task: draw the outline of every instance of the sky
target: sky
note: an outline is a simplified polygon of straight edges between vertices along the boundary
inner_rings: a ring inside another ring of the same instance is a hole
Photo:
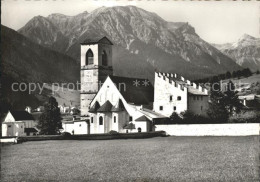
[[[32,18],[39,15],[43,16],[47,16],[53,13],[58,13],[73,16],[86,11],[90,12],[102,6],[120,6],[133,5],[146,10],[157,14],[165,20],[173,22],[189,22],[190,25],[194,27],[197,34],[206,41],[210,43],[215,43],[219,44],[237,41],[243,34],[248,34],[255,37],[260,37],[260,2],[252,1],[247,2],[237,1],[180,1],[144,0],[138,1],[128,0],[50,0],[2,0],[1,9],[2,10],[1,19],[2,24],[12,29],[17,30],[23,26]]]

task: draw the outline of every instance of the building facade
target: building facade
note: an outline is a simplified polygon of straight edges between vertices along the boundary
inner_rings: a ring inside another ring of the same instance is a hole
[[[97,38],[88,39],[81,44],[81,119],[68,122],[63,122],[64,131],[74,134],[86,134],[107,133],[112,130],[123,133],[128,132],[144,132],[155,131],[154,122],[167,121],[173,112],[180,113],[186,111],[190,111],[196,114],[206,116],[206,111],[208,107],[208,92],[207,90],[176,74],[155,72],[155,81],[153,86],[147,79],[141,79],[113,76],[112,61],[112,43],[107,37]]]
[[[32,115],[26,111],[9,111],[6,116],[4,121],[2,124],[2,136],[24,136],[37,135],[35,134],[39,131],[35,128],[36,124],[36,123]]]

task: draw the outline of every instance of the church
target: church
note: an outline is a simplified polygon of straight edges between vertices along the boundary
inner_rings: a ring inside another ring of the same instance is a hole
[[[112,49],[113,43],[106,37],[87,38],[81,45],[81,91],[80,95],[81,115],[81,119],[63,123],[64,131],[76,134],[90,134],[107,133],[113,130],[121,133],[136,132],[143,132],[156,131],[155,122],[166,121],[173,112],[179,113],[188,110],[196,114],[206,116],[206,111],[208,107],[208,90],[201,87],[177,74],[156,72],[154,74],[154,83],[152,84],[149,80],[145,79],[121,77],[113,75],[112,54]]]

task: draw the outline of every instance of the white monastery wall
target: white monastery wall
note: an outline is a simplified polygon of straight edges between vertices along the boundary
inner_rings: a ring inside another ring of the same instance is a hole
[[[255,135],[259,135],[259,130],[260,124],[258,123],[244,123],[242,124],[200,124],[180,125],[156,125],[155,127],[155,131],[164,131],[168,134],[174,136],[240,136]]]

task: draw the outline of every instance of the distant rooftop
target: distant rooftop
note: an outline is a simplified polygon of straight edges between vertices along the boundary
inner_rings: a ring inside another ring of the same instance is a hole
[[[105,36],[90,36],[92,37],[87,37],[81,44],[83,45],[96,44],[98,43],[107,44],[113,45],[113,43]]]

